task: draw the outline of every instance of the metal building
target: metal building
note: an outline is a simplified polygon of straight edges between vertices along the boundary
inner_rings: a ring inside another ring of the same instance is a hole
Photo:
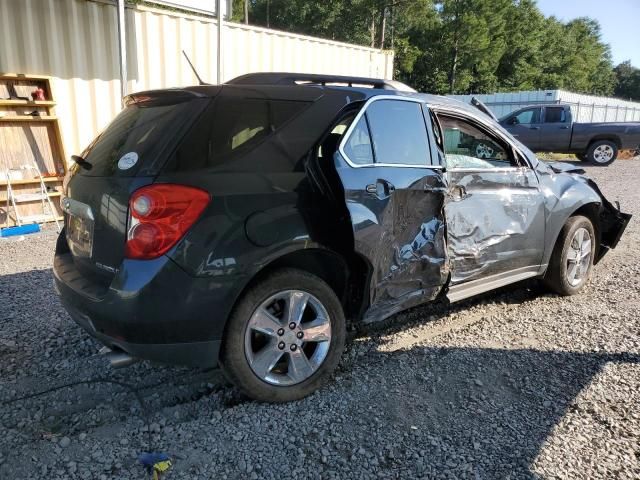
[[[472,97],[476,97],[491,109],[498,118],[505,116],[511,112],[523,107],[531,105],[556,104],[562,103],[571,105],[575,121],[580,122],[613,122],[640,121],[640,103],[622,100],[615,98],[594,96],[574,93],[562,90],[540,90],[536,91],[528,91],[501,93],[466,95],[451,95],[449,96],[470,103]]]

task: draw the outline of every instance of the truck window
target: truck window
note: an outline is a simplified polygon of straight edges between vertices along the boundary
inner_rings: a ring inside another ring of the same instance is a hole
[[[536,107],[522,111],[510,118],[509,124],[535,124],[539,123],[540,119],[540,108]]]
[[[566,123],[566,115],[564,107],[546,107],[545,112],[545,123]]]

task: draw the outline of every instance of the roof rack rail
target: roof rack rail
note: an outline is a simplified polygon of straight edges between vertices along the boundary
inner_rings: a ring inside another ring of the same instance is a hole
[[[409,92],[416,92],[412,88],[400,82],[389,80],[371,78],[334,75],[313,74],[299,73],[273,72],[267,72],[263,73],[251,73],[237,77],[227,82],[227,84],[242,85],[322,85],[343,84],[350,87],[356,86],[357,87],[362,86],[371,88],[402,91]]]

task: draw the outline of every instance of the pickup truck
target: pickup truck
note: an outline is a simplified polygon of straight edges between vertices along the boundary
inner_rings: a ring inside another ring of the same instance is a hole
[[[532,150],[563,153],[574,153],[580,160],[599,165],[607,165],[616,160],[619,150],[638,150],[640,146],[640,122],[604,123],[574,123],[570,106],[565,104],[556,105],[528,106],[510,113],[500,120],[500,124],[521,142]]]

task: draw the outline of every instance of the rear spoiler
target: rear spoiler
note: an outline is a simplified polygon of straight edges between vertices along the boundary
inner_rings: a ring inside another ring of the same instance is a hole
[[[203,98],[208,95],[195,91],[177,88],[172,89],[150,90],[127,95],[123,100],[123,103],[125,107],[135,104],[145,104],[164,105],[175,104],[194,99],[195,98]]]
[[[479,110],[487,115],[495,121],[498,121],[497,117],[494,114],[485,104],[476,97],[472,97],[472,98],[470,103]]]

